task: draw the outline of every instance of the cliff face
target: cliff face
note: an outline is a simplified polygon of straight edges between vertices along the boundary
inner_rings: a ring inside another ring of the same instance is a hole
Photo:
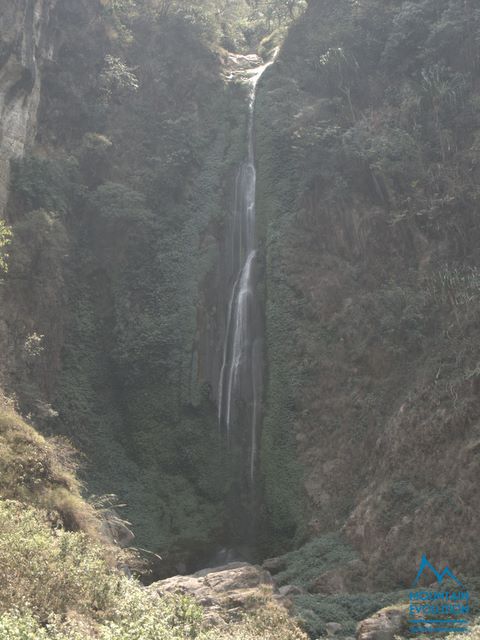
[[[32,145],[35,137],[37,113],[41,94],[41,65],[53,55],[53,42],[52,33],[49,29],[50,14],[55,5],[55,0],[16,0],[12,3],[5,0],[1,5],[0,26],[0,111],[1,115],[0,144],[0,217],[4,215],[8,192],[11,159],[22,156],[26,148]]]
[[[218,436],[214,395],[221,353],[223,311],[211,297],[222,242],[223,222],[235,169],[245,150],[246,91],[225,85],[222,53],[213,50],[203,24],[193,24],[179,12],[158,14],[154,8],[112,10],[111,5],[63,0],[56,3],[18,3],[4,12],[4,30],[11,42],[2,75],[8,137],[2,150],[4,201],[12,157],[7,218],[13,228],[8,274],[4,277],[0,315],[1,381],[10,394],[16,394],[21,410],[35,419],[45,433],[68,435],[85,455],[89,491],[98,494],[116,492],[134,526],[139,545],[172,551],[172,562],[209,552],[224,535],[223,505],[230,481]],[[172,571],[168,558],[163,566]]]
[[[479,524],[476,486],[480,469],[476,454],[480,406],[478,393],[479,239],[476,142],[479,130],[479,50],[474,27],[480,17],[473,2],[425,1],[413,3],[311,1],[306,17],[292,29],[262,95],[257,122],[260,193],[259,211],[263,212],[267,265],[269,356],[269,385],[263,447],[267,510],[277,532],[288,534],[298,520],[294,487],[303,486],[309,499],[310,533],[342,529],[367,564],[369,585],[409,584],[421,553],[472,575],[479,568],[474,540]]]

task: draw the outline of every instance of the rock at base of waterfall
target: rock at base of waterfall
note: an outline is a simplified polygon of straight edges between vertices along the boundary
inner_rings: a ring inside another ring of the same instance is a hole
[[[273,575],[285,570],[287,567],[287,558],[284,556],[278,556],[280,557],[275,557],[267,559],[263,562],[262,567],[266,570]]]
[[[342,625],[336,622],[329,622],[325,624],[326,633],[327,631],[327,636],[332,637],[336,635],[340,632],[342,631]]]
[[[237,618],[239,614],[255,610],[265,606],[267,602],[275,603],[289,609],[291,602],[276,592],[271,575],[265,570],[260,567],[251,565],[247,563],[233,563],[220,567],[203,570],[189,576],[176,576],[153,584],[148,588],[160,595],[173,594],[180,594],[192,596],[198,603],[204,607],[206,612],[205,616],[207,623],[213,626],[219,626]]]
[[[279,587],[278,591],[281,596],[285,597],[289,597],[306,593],[304,589],[295,585],[287,584],[289,585],[284,585],[280,587]]]
[[[408,607],[404,606],[390,606],[379,611],[372,616],[360,622],[357,627],[356,634],[356,640],[394,640],[395,637],[404,635],[407,629],[408,623]]]

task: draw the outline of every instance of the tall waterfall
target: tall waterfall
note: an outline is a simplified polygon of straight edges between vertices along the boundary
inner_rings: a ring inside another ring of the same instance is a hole
[[[254,483],[257,459],[259,427],[261,420],[261,404],[263,377],[263,334],[260,303],[257,290],[256,188],[256,176],[254,142],[254,117],[257,85],[263,73],[273,63],[271,62],[254,70],[249,82],[249,102],[247,156],[237,172],[233,213],[228,229],[227,252],[230,261],[231,287],[226,322],[223,356],[218,389],[218,422],[225,433],[228,446],[238,443],[245,452],[245,464],[250,484]]]

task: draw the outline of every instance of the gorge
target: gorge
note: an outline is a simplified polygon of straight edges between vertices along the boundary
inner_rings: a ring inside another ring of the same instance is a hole
[[[382,607],[402,603],[424,553],[435,568],[448,565],[473,592],[478,574],[480,397],[479,344],[480,292],[479,158],[480,123],[480,13],[474,0],[330,0],[247,2],[171,0],[0,0],[0,517],[15,550],[15,521],[47,541],[47,528],[92,536],[95,518],[106,519],[111,537],[129,539],[131,530],[150,572],[144,583],[191,573],[231,559],[265,563],[263,570],[245,570],[259,588],[284,589],[304,631],[313,639],[326,635],[328,622],[343,625],[339,637],[351,637],[358,622]],[[31,615],[43,625],[47,617],[41,603]],[[205,575],[196,576],[192,581],[203,591]],[[0,619],[10,611],[0,598]]]

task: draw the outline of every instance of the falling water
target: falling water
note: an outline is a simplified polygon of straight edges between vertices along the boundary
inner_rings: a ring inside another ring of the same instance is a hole
[[[244,442],[248,451],[248,475],[251,487],[254,481],[258,446],[258,434],[261,417],[261,400],[263,377],[262,332],[260,306],[257,290],[256,187],[256,176],[254,146],[254,116],[257,85],[263,73],[273,62],[257,68],[249,81],[250,88],[248,128],[248,154],[237,173],[235,187],[235,201],[228,237],[229,270],[231,274],[231,287],[227,315],[223,354],[218,391],[218,419],[220,427],[225,430],[228,445],[232,446],[233,430],[241,428],[243,433],[236,436],[236,440]]]

